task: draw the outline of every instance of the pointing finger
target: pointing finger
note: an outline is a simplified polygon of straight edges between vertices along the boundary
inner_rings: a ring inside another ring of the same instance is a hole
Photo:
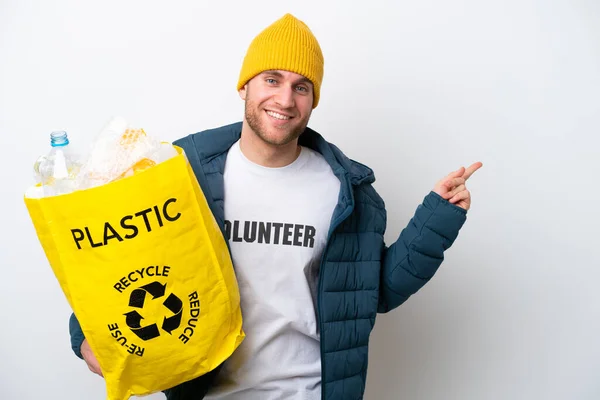
[[[474,172],[475,172],[484,165],[480,162],[476,162],[467,168],[462,176],[466,181]]]

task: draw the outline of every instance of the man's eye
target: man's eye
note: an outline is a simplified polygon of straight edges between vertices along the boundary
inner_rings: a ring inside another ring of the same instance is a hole
[[[266,81],[267,83],[272,84],[276,84],[277,82],[276,80],[271,78],[267,78]]]
[[[297,86],[297,90],[302,92],[306,92],[309,90],[304,86]]]

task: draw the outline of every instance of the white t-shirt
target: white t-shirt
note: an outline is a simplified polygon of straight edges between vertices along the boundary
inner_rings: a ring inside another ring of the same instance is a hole
[[[227,157],[224,175],[224,202],[226,236],[230,246],[237,279],[239,283],[245,340],[224,365],[206,400],[231,400],[320,399],[321,381],[320,345],[316,314],[316,291],[320,261],[326,241],[332,215],[338,200],[340,183],[323,157],[311,149],[302,147],[300,155],[293,163],[281,168],[267,168],[251,162],[242,154],[238,141],[231,148]]]

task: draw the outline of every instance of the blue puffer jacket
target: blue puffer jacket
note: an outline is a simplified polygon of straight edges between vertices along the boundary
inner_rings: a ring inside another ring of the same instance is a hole
[[[322,259],[318,284],[318,302],[317,306],[321,345],[322,373],[322,399],[327,400],[355,400],[363,398],[366,380],[369,338],[378,312],[388,312],[401,304],[432,278],[443,260],[444,251],[451,246],[466,219],[466,212],[432,192],[428,194],[396,242],[387,248],[384,243],[384,234],[386,227],[386,213],[383,201],[371,185],[375,179],[371,169],[347,158],[338,148],[324,140],[317,132],[307,128],[300,138],[300,144],[321,153],[341,182],[339,200],[332,217],[328,240]],[[212,211],[222,230],[224,225],[224,188],[223,175],[227,152],[232,144],[240,138],[241,122],[187,136],[173,143],[184,149]],[[164,392],[169,400],[202,399],[218,370]],[[72,315],[70,325],[73,350],[81,357],[79,350],[83,337],[76,319]]]

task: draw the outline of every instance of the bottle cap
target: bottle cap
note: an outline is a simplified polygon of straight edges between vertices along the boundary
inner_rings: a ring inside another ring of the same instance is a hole
[[[63,131],[53,131],[50,136],[51,136],[51,146],[53,147],[67,146],[69,143],[67,132]]]

